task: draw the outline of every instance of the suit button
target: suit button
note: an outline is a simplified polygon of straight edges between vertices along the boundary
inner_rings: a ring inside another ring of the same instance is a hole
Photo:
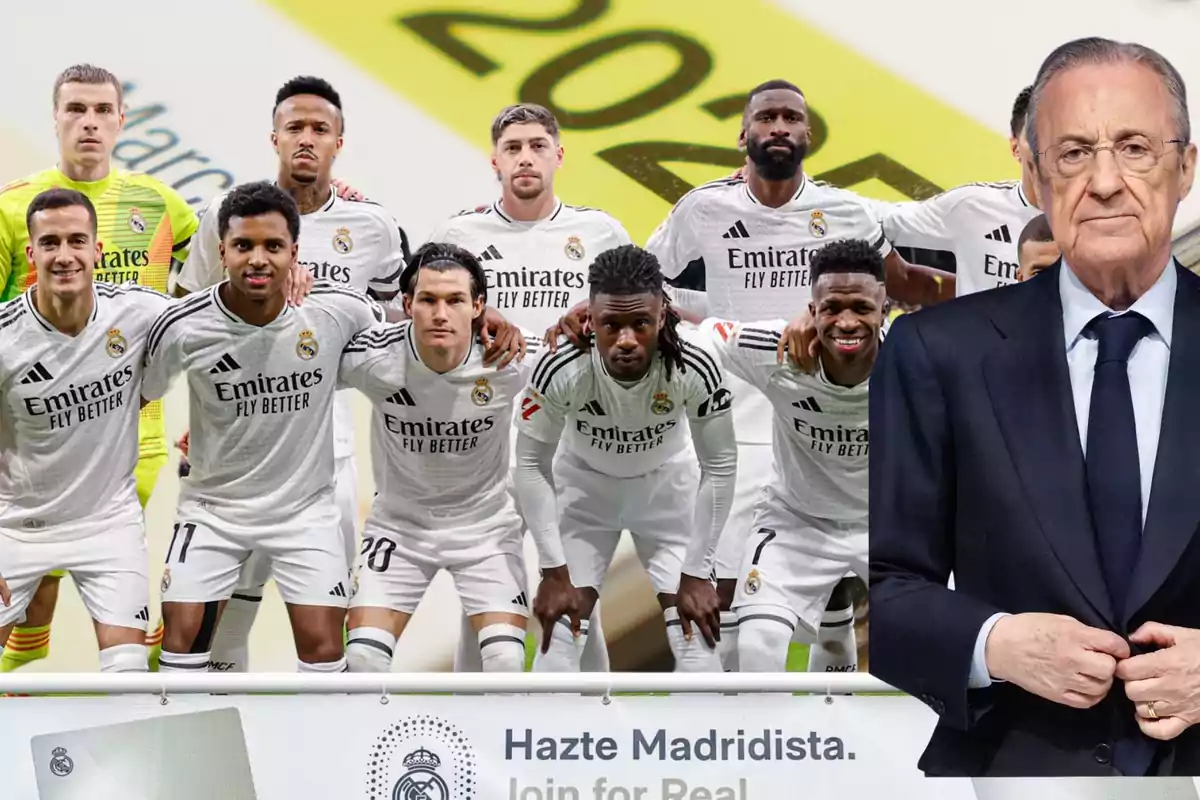
[[[1096,746],[1093,751],[1093,755],[1096,761],[1102,764],[1110,764],[1112,752],[1111,748],[1108,744],[1102,743]]]

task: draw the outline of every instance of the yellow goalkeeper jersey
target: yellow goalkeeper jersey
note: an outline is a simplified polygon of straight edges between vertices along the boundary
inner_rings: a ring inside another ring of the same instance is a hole
[[[96,267],[95,280],[113,283],[132,282],[166,293],[173,262],[183,262],[198,225],[197,215],[178,193],[151,175],[113,170],[106,178],[93,182],[75,182],[54,167],[0,187],[0,303],[17,297],[36,281],[36,271],[29,266],[25,253],[29,238],[25,216],[29,203],[40,192],[55,187],[73,189],[85,194],[95,206],[98,220],[98,236],[103,246],[102,260]],[[142,410],[139,439],[141,459],[168,453],[161,401],[155,401]]]

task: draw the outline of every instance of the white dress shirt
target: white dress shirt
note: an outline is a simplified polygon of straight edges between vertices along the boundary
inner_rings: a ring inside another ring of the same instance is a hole
[[[1138,446],[1143,524],[1146,518],[1158,447],[1167,380],[1175,300],[1178,278],[1173,260],[1153,286],[1127,310],[1140,313],[1153,324],[1155,332],[1137,342],[1130,356],[1127,367],[1131,390]],[[1060,272],[1059,287],[1063,312],[1064,337],[1068,367],[1081,445],[1086,456],[1087,430],[1098,342],[1093,332],[1083,330],[1098,315],[1113,312],[1088,290],[1065,262]],[[996,621],[1007,614],[999,613],[989,618],[981,628],[975,647],[969,682],[969,688],[983,688],[993,683],[986,667],[985,648],[987,638]]]

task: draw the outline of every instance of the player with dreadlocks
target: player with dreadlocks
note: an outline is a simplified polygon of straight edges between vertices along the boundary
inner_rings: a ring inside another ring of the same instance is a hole
[[[664,295],[662,271],[653,253],[627,244],[599,254],[589,269],[590,309],[595,347],[580,348],[564,343],[538,360],[519,407],[515,483],[520,507],[538,548],[542,577],[533,608],[544,633],[533,671],[579,672],[588,619],[624,528],[631,532],[638,555],[648,572],[663,610],[677,672],[722,671],[715,647],[720,635],[719,601],[711,577],[716,543],[728,517],[736,473],[736,442],[730,410],[734,399],[704,336],[678,327],[679,319]],[[566,445],[555,459],[562,438]]]

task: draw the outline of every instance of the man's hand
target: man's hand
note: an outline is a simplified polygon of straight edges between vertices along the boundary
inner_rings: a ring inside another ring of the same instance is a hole
[[[676,607],[678,611],[685,639],[692,640],[692,623],[694,622],[709,649],[715,649],[720,639],[720,601],[715,587],[710,580],[682,574],[676,597]]]
[[[190,462],[188,458],[190,439],[190,431],[185,431],[182,437],[175,443],[175,447],[181,451],[181,456],[178,471],[179,477],[187,477],[190,473]]]
[[[1130,657],[1129,644],[1114,632],[1089,627],[1069,616],[1040,613],[1024,613],[1001,618],[992,629],[986,641],[985,657],[989,674],[994,678],[1012,683],[1042,698],[1074,708],[1090,708],[1101,701],[1111,688],[1118,661]]]
[[[1129,637],[1135,644],[1156,646],[1163,649],[1131,657],[1117,665],[1116,677],[1125,682],[1125,693],[1135,705],[1135,717],[1143,733],[1152,738],[1163,740],[1174,739],[1200,719],[1200,630],[1165,625],[1148,621]]]
[[[590,344],[590,339],[588,301],[582,301],[571,309],[554,325],[547,329],[544,339],[551,353],[555,353],[557,349],[557,341],[559,337],[565,335],[570,343],[581,349],[586,349]]]
[[[793,363],[806,374],[816,374],[820,348],[815,321],[807,307],[799,315],[791,320],[779,340],[777,355],[778,362],[782,363],[789,353]]]
[[[302,303],[304,298],[310,293],[314,283],[314,278],[310,270],[298,262],[294,262],[285,281],[284,291],[288,299],[288,304],[298,308]]]
[[[570,620],[572,634],[576,637],[580,636],[581,619],[580,614],[581,606],[579,592],[571,583],[567,566],[562,566],[543,570],[540,584],[532,608],[533,614],[542,622],[542,632],[541,653],[547,653],[551,642],[554,627],[562,616],[567,616]]]
[[[483,360],[485,366],[490,366],[499,358],[499,362],[495,364],[497,369],[504,369],[514,358],[520,362],[526,354],[526,341],[519,328],[511,323],[495,309],[489,306],[484,309],[480,334],[480,341],[485,349]]]
[[[332,179],[331,184],[340,199],[356,201],[362,201],[366,199],[364,194],[347,183],[339,179]]]

